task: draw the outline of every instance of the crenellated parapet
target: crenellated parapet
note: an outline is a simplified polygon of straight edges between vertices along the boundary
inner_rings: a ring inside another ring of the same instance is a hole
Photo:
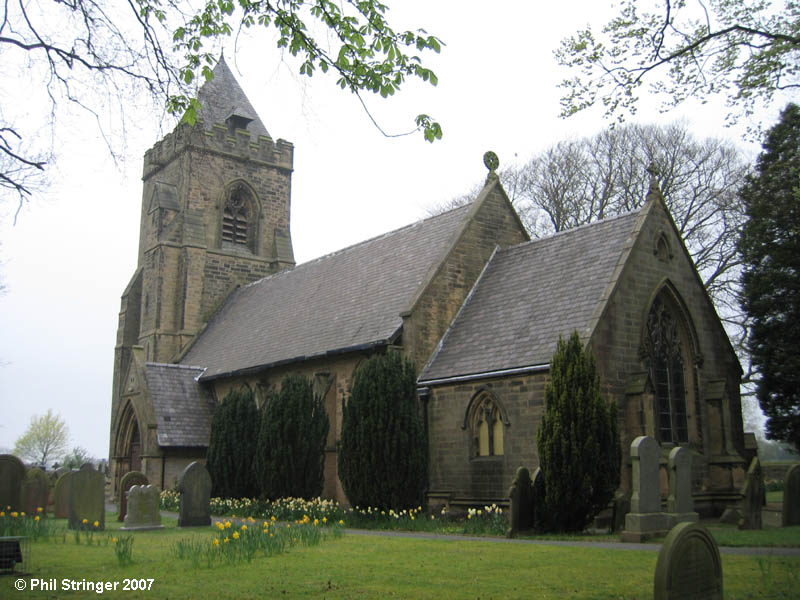
[[[286,171],[293,171],[293,144],[283,139],[276,140],[264,135],[254,136],[246,129],[234,129],[232,135],[230,127],[222,123],[216,123],[207,130],[200,121],[194,126],[182,123],[145,153],[143,173],[144,178],[166,165],[187,150],[192,149],[211,152],[242,160],[273,166]]]

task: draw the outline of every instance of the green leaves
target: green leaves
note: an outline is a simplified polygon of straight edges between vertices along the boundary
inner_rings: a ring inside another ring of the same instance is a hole
[[[274,29],[278,34],[276,45],[300,60],[299,74],[311,77],[318,68],[323,74],[331,70],[337,73],[336,85],[357,94],[366,90],[387,99],[400,90],[408,76],[435,85],[439,82],[433,71],[423,66],[419,53],[426,51],[441,52],[442,41],[422,30],[394,32],[385,18],[387,7],[376,0],[351,0],[342,4],[326,0],[275,0],[271,2],[238,0],[238,5],[231,0],[207,0],[204,7],[175,29],[173,36],[174,50],[184,56],[185,63],[178,71],[183,84],[191,84],[199,74],[200,65],[207,55],[202,52],[203,46],[221,36],[229,36],[234,28],[259,26]],[[311,32],[319,27],[308,28],[304,19],[323,25],[328,30],[330,39],[321,45]],[[425,139],[430,142],[441,138],[441,128],[437,123],[435,127],[421,126]],[[158,7],[158,0],[138,0],[141,11],[152,12]],[[178,113],[186,103],[174,97],[169,100],[168,111]]]

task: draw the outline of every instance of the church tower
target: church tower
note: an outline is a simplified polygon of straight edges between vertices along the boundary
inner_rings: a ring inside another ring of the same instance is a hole
[[[293,144],[281,139],[274,141],[222,57],[213,71],[214,77],[198,90],[200,108],[196,125],[181,124],[144,154],[143,187],[137,269],[122,296],[115,352],[110,456],[119,458],[122,471],[134,470],[156,446],[154,413],[147,399],[138,397],[145,363],[176,363],[233,289],[295,265],[289,229]]]

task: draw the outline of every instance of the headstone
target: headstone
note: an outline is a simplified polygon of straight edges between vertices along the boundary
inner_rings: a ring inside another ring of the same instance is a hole
[[[180,493],[178,527],[199,526],[210,526],[211,522],[210,511],[210,496],[212,483],[211,478],[204,464],[194,461],[186,467],[179,478],[177,490]]]
[[[532,476],[532,527],[535,529],[541,526],[541,515],[545,494],[545,487],[544,474],[541,467],[537,467]]]
[[[519,467],[513,480],[509,493],[510,508],[509,513],[509,528],[508,537],[512,537],[520,531],[531,529],[533,524],[533,494],[532,483],[528,469],[525,467]]]
[[[641,436],[634,439],[631,445],[632,473],[632,491],[630,512],[625,516],[625,525],[622,535],[622,542],[643,542],[651,537],[665,533],[669,530],[669,516],[661,511],[659,468],[660,447],[657,441],[647,436]]]
[[[782,523],[783,527],[796,525],[800,525],[800,464],[795,464],[787,471],[784,481]]]
[[[666,537],[658,556],[654,581],[654,600],[679,600],[694,599],[723,600],[723,584],[722,569],[719,550],[714,539],[705,528],[695,523],[685,522],[675,526]]]
[[[15,511],[22,510],[22,483],[25,473],[25,467],[21,460],[15,456],[3,453],[0,457],[0,510],[4,511],[8,509]]]
[[[127,493],[127,512],[122,530],[162,529],[160,510],[160,490],[150,485],[132,485]]]
[[[23,480],[22,489],[22,510],[32,517],[38,514],[45,517],[50,491],[50,483],[49,478],[45,472],[38,468],[32,468],[27,471]]]
[[[122,477],[120,484],[118,521],[123,521],[127,512],[127,493],[130,488],[135,485],[148,485],[149,482],[147,476],[138,471],[130,471]]]
[[[630,495],[622,491],[616,491],[613,502],[612,529],[613,532],[621,532],[624,527],[625,517],[628,512],[630,512]]]
[[[104,530],[105,510],[105,478],[102,473],[91,468],[87,469],[85,465],[80,470],[72,473],[70,485],[68,524],[70,529],[79,529],[88,527],[95,530]],[[86,518],[88,525],[82,524]],[[99,524],[94,526],[95,521]]]
[[[54,516],[57,518],[69,518],[69,500],[71,492],[71,486],[72,478],[74,473],[68,470],[67,472],[60,476],[56,483],[54,490]]]
[[[699,521],[699,515],[694,510],[691,483],[692,456],[690,449],[683,447],[675,447],[670,452],[668,460],[669,476],[669,493],[667,501],[667,508],[672,526],[680,522],[695,522]]]
[[[90,462],[85,462],[87,463],[82,464],[79,470],[82,471],[86,471],[86,470],[90,471],[94,471],[95,469],[94,465]]]
[[[745,483],[742,489],[743,500],[741,509],[742,515],[738,525],[740,530],[749,529],[762,529],[762,509],[765,497],[765,489],[760,462],[758,458],[754,458],[751,463],[747,473]]]

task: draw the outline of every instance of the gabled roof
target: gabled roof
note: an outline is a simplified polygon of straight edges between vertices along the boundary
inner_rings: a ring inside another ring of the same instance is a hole
[[[236,116],[248,120],[247,129],[251,134],[271,137],[267,130],[225,61],[222,56],[213,70],[213,78],[202,85],[198,91],[198,100],[201,105],[197,120],[201,120],[206,128],[218,123],[226,123],[229,117]]]
[[[202,379],[248,372],[270,366],[341,352],[391,343],[401,331],[402,322],[401,313],[415,296],[433,265],[454,242],[470,209],[467,205],[394,231],[255,282],[234,292],[209,323],[182,360],[186,364],[205,365],[207,369]]]
[[[162,447],[206,447],[210,438],[211,424],[215,403],[209,391],[198,384],[197,378],[203,373],[203,368],[171,364],[145,363],[145,376],[154,407],[157,429],[158,445]]]
[[[619,264],[636,231],[640,210],[497,251],[474,287],[436,352],[418,378],[421,383],[450,378],[547,365],[556,347],[559,336],[567,336],[576,329],[584,340],[591,332],[594,320],[606,298],[608,289],[615,279]]]

